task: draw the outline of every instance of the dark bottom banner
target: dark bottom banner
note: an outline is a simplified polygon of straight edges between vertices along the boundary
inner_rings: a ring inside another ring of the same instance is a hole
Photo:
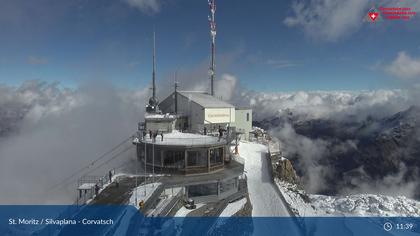
[[[332,235],[336,236],[345,235],[365,235],[369,236],[378,235],[420,235],[420,218],[408,217],[232,217],[228,218],[222,217],[145,217],[135,208],[131,206],[92,206],[0,206],[0,235],[133,235],[245,235],[285,235],[289,236],[308,235]]]

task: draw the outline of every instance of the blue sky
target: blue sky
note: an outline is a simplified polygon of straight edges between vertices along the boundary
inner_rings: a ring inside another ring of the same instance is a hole
[[[175,70],[181,70],[180,76],[201,67],[204,72],[195,79],[206,81],[205,70],[209,61],[210,39],[207,19],[208,9],[207,0],[77,0],[67,1],[45,0],[32,1],[20,0],[0,0],[0,84],[19,85],[22,81],[35,79],[60,82],[63,86],[76,86],[86,80],[109,81],[119,86],[137,88],[149,86],[151,74],[151,51],[153,26],[156,28],[157,42],[158,80],[170,79]],[[262,1],[238,0],[218,0],[216,14],[218,31],[217,40],[217,76],[227,72],[237,77],[243,87],[260,91],[333,90],[387,89],[400,87],[400,79],[388,69],[397,60],[399,53],[403,52],[415,63],[420,56],[420,20],[416,17],[408,21],[382,21],[375,24],[365,22],[364,18],[372,4],[392,6],[402,3],[396,0],[374,1],[351,0],[345,1],[312,0],[303,2],[270,0]],[[419,0],[402,2],[413,10],[420,8]]]

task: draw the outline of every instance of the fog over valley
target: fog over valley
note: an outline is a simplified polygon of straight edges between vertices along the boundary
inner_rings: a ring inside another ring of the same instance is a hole
[[[315,193],[342,194],[371,192],[418,198],[418,159],[420,142],[418,117],[420,113],[409,90],[343,91],[324,91],[263,93],[242,88],[234,74],[224,74],[217,82],[217,95],[237,105],[248,106],[254,110],[254,123],[268,130],[270,134],[280,142],[283,154],[292,160],[308,192]],[[146,99],[149,95],[149,89],[122,89],[109,84],[90,82],[71,89],[58,84],[39,81],[27,81],[19,86],[0,86],[0,188],[7,189],[0,196],[1,203],[71,203],[74,199],[77,178],[52,193],[47,190],[89,163],[99,156],[136,132],[137,124],[142,118]],[[109,163],[92,173],[103,174],[120,162],[133,159],[135,150],[131,149],[114,162]],[[206,88],[202,82],[193,83],[188,76],[178,82],[186,89]],[[171,92],[170,83],[166,82],[158,85],[161,100]]]

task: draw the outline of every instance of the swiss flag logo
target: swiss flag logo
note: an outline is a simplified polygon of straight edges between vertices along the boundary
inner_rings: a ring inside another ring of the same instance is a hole
[[[369,12],[368,15],[373,22],[378,18],[379,14],[380,13],[374,12]]]

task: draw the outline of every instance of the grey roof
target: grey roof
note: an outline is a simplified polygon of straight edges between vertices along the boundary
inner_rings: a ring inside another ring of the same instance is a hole
[[[185,91],[178,91],[179,94],[205,108],[234,108],[234,106],[222,100],[203,92]]]
[[[252,110],[252,108],[248,106],[249,107],[245,106],[242,106],[234,108],[237,110]]]

